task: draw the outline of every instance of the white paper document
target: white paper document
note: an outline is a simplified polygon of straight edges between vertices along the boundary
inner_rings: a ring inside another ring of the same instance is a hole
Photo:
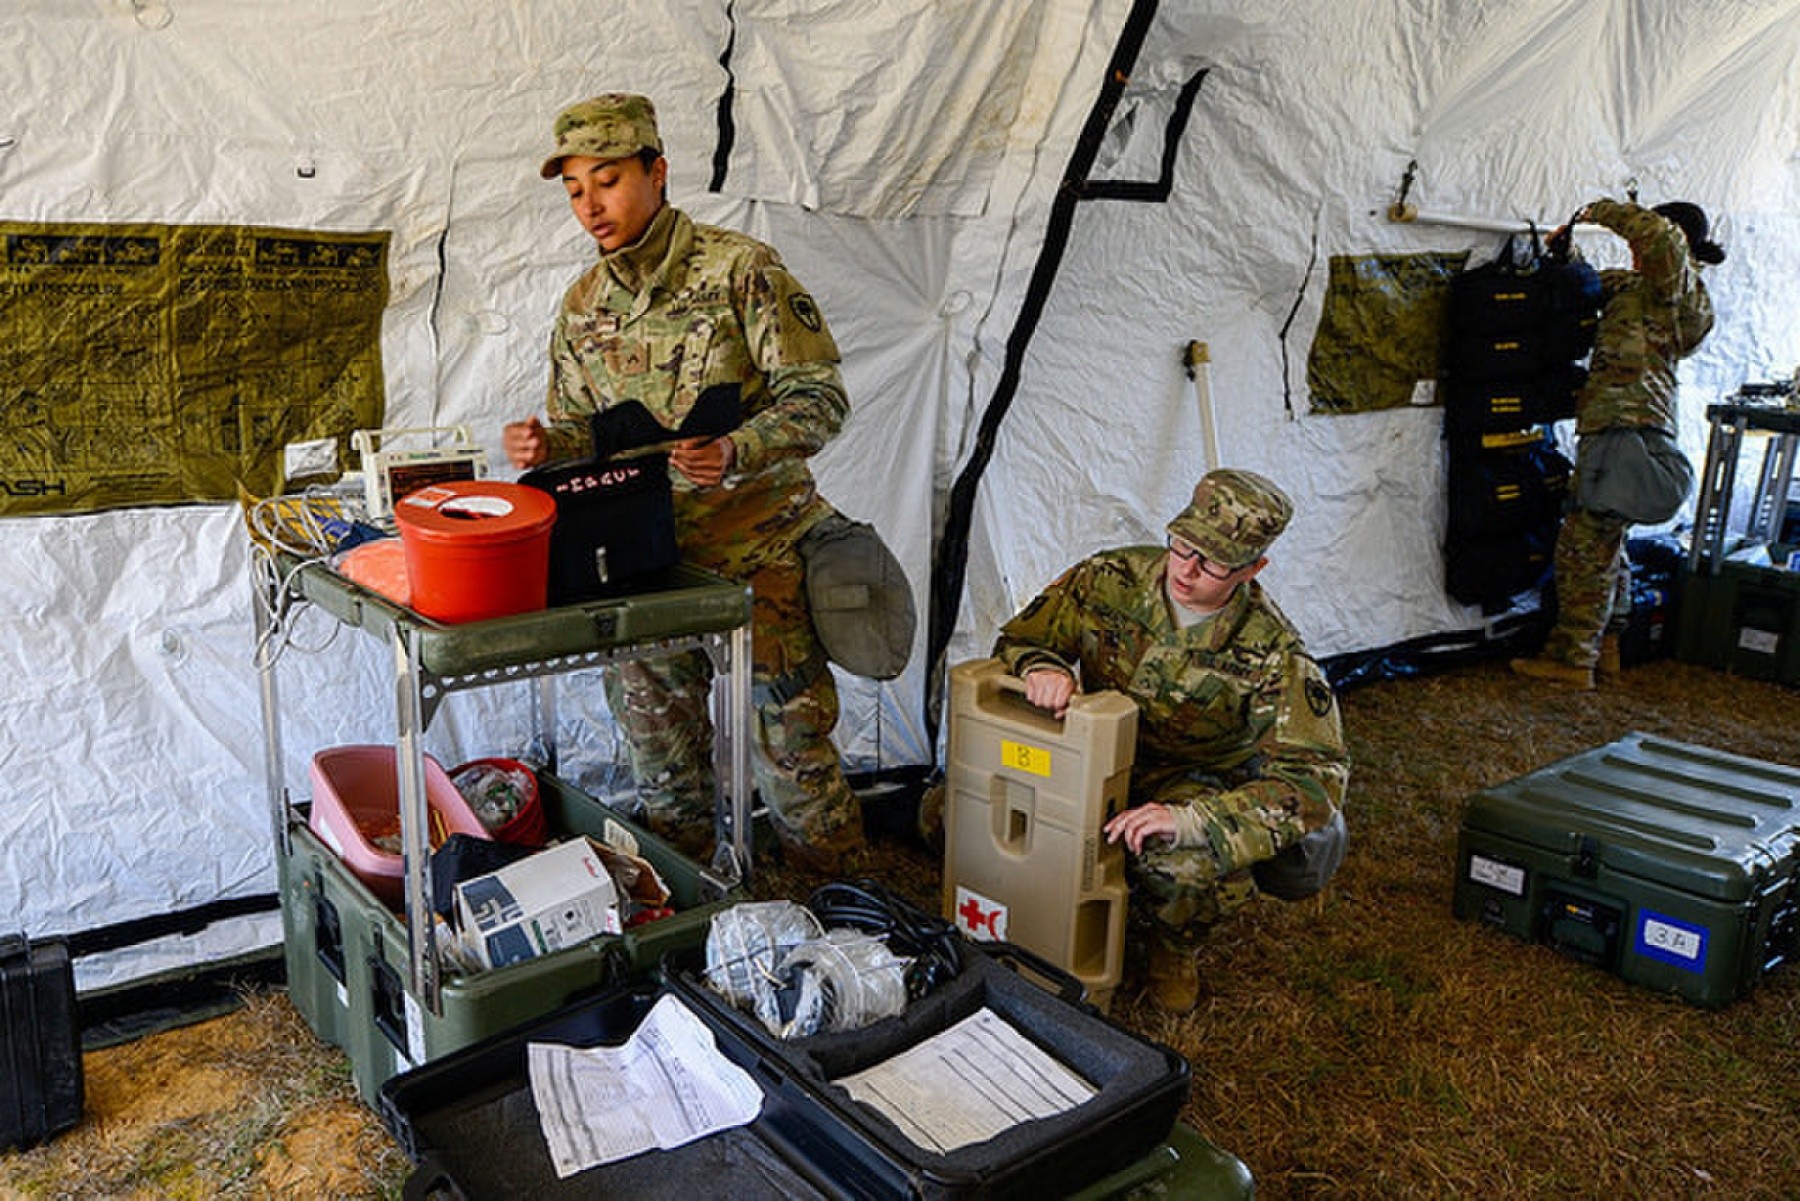
[[[699,1018],[675,996],[660,997],[628,1042],[618,1047],[579,1048],[535,1042],[528,1047],[529,1076],[541,1126],[558,1178],[653,1149],[670,1149],[721,1130],[753,1122],[761,1108],[762,1093],[751,1077],[719,1052],[713,1034]]]
[[[855,1098],[890,1118],[917,1146],[942,1154],[992,1137],[1020,1123],[1065,1112],[1097,1095],[1095,1088],[993,1012],[985,1008],[914,1047],[861,1072],[836,1080]]]

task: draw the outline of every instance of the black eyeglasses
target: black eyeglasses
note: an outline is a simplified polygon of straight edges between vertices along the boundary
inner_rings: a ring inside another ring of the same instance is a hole
[[[1201,573],[1213,579],[1222,581],[1228,578],[1239,569],[1225,566],[1207,558],[1196,548],[1172,536],[1167,541],[1167,547],[1171,555],[1183,563],[1196,562]]]

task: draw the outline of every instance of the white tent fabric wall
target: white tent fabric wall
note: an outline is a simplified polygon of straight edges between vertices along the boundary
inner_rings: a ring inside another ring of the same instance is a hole
[[[1066,168],[1134,5],[1128,0],[1023,0],[951,6],[926,0],[398,0],[245,6],[214,0],[20,0],[1,32],[0,214],[4,220],[208,222],[394,232],[383,348],[390,426],[469,423],[498,465],[500,424],[542,407],[544,347],[557,297],[594,253],[536,167],[556,108],[606,87],[645,91],[658,99],[677,204],[771,240],[818,296],[842,347],[856,415],[816,462],[825,495],[882,530],[912,578],[921,608],[920,655],[892,684],[847,680],[840,741],[852,768],[932,761],[925,711],[927,587],[948,494],[997,387]],[[1683,369],[1686,448],[1700,454],[1704,402],[1800,363],[1800,317],[1789,300],[1800,271],[1800,3],[1763,0],[1445,0],[1329,6],[1299,0],[1165,0],[1149,32],[1097,174],[1154,177],[1171,99],[1198,69],[1209,70],[1177,148],[1167,202],[1082,202],[972,515],[968,571],[947,659],[984,655],[1000,622],[1071,561],[1099,546],[1157,538],[1200,467],[1199,419],[1180,350],[1204,340],[1223,455],[1281,480],[1300,507],[1267,579],[1320,655],[1480,625],[1442,592],[1442,480],[1436,409],[1308,417],[1304,367],[1330,254],[1496,249],[1495,235],[1383,220],[1409,161],[1419,163],[1411,199],[1432,210],[1549,221],[1635,177],[1646,199],[1691,198],[1708,206],[1732,259],[1708,275],[1722,319],[1712,340]],[[14,668],[0,701],[8,776],[0,807],[0,902],[37,936],[79,930],[273,890],[244,540],[235,509],[199,506],[0,522],[0,576],[21,603],[0,614],[0,651]],[[313,615],[281,661],[287,781],[301,789],[312,750],[391,735],[391,693],[380,648]],[[446,704],[426,747],[445,761],[521,747],[527,732],[518,696],[465,696]],[[80,964],[85,988],[278,938],[267,918]],[[558,685],[570,736],[606,739],[592,687]],[[708,192],[726,87],[735,129],[721,192]],[[1609,238],[1583,237],[1596,260],[1619,254]]]
[[[1331,255],[1468,249],[1478,263],[1499,250],[1501,235],[1385,220],[1410,160],[1419,164],[1411,201],[1433,211],[1554,226],[1595,195],[1623,196],[1634,179],[1646,204],[1684,197],[1705,205],[1731,258],[1706,276],[1720,316],[1713,337],[1682,368],[1683,445],[1698,466],[1705,449],[1705,407],[1746,381],[1789,377],[1800,362],[1800,314],[1791,303],[1800,254],[1800,4],[1746,0],[1438,0],[1430,4],[1165,3],[1140,55],[1118,121],[1142,105],[1161,129],[1156,102],[1199,68],[1210,68],[1180,144],[1168,203],[1085,202],[978,503],[968,581],[950,659],[985,653],[999,624],[1069,564],[1103,545],[1158,540],[1202,467],[1195,393],[1181,369],[1181,349],[1196,338],[1211,347],[1211,392],[1224,459],[1268,474],[1293,493],[1298,511],[1264,578],[1319,655],[1388,646],[1423,634],[1481,628],[1482,614],[1453,603],[1444,592],[1441,412],[1437,407],[1349,416],[1308,416],[1305,367]],[[1584,231],[1577,243],[1599,265],[1623,265],[1622,242]],[[1300,297],[1283,358],[1280,330]],[[1134,163],[1153,178],[1156,148]]]
[[[986,329],[1010,327],[1054,191],[1129,7],[1125,0],[1022,0],[963,6],[871,0],[832,3],[539,0],[526,4],[325,1],[248,9],[216,0],[23,2],[0,33],[12,71],[0,80],[0,220],[222,223],[342,230],[391,229],[390,300],[382,335],[390,427],[468,423],[498,466],[500,425],[542,408],[549,323],[563,288],[592,261],[592,245],[569,218],[560,187],[537,178],[551,116],[564,104],[603,89],[641,90],[657,99],[676,204],[770,239],[816,293],[844,350],[854,418],[817,464],[825,494],[889,538],[925,606],[937,485],[954,461],[970,407],[987,386]],[[9,772],[0,818],[1,901],[34,936],[73,933],[275,889],[252,639],[248,550],[236,508],[196,506],[0,522],[0,572],[21,604],[0,620],[0,643],[15,669],[0,701]],[[279,663],[286,783],[301,796],[314,749],[393,736],[391,671],[380,647],[311,611],[298,616]],[[846,678],[841,742],[851,768],[925,762],[933,755],[921,720],[924,667],[883,686]],[[279,920],[263,915],[77,962],[81,988],[108,985],[279,940]],[[522,749],[529,733],[522,696],[452,696],[427,736],[427,750],[445,761]],[[611,750],[598,687],[559,680],[559,736]],[[709,193],[721,95],[732,87],[735,136],[721,191]]]

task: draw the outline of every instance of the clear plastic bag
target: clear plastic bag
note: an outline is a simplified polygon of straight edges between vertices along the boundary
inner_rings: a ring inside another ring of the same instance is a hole
[[[906,974],[907,961],[896,956],[879,936],[841,928],[799,945],[782,960],[777,974],[799,988],[792,1015],[776,1033],[782,1037],[799,1037],[822,1032],[839,1032],[859,1029],[880,1019],[902,1013],[908,1002]]]
[[[770,1032],[784,1038],[857,1029],[881,1018],[903,1012],[908,1000],[907,961],[895,955],[879,936],[849,929],[824,930],[811,910],[789,901],[742,903],[713,916],[707,944],[706,982],[738,1007],[754,1014]]]
[[[452,778],[456,787],[488,830],[497,829],[516,817],[535,790],[535,782],[528,769],[485,762],[475,762],[458,769]]]
[[[783,1026],[778,991],[783,985],[776,966],[796,947],[824,933],[816,917],[807,908],[790,901],[740,903],[713,915],[706,946],[706,981],[736,1006],[754,1013],[771,1031]]]

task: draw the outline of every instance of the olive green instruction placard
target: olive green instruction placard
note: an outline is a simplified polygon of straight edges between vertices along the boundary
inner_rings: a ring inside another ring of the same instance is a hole
[[[0,516],[86,511],[125,506],[236,499],[240,485],[258,497],[278,490],[285,445],[379,426],[384,403],[379,330],[388,295],[388,232],[331,233],[256,227],[137,224],[0,224]]]
[[[1308,358],[1307,379],[1313,413],[1355,413],[1436,402],[1435,384],[1442,371],[1441,350],[1450,282],[1467,260],[1468,252],[1389,255],[1335,255],[1329,261],[1328,287]]]

